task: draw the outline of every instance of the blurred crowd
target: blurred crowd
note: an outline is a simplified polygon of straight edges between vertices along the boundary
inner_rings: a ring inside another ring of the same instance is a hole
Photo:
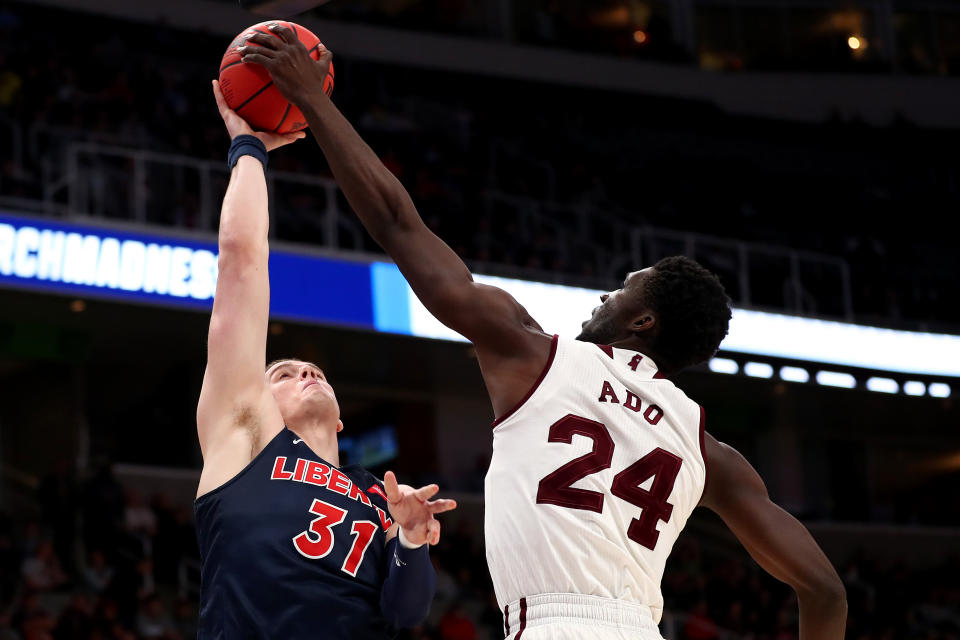
[[[954,132],[919,130],[905,121],[879,129],[837,116],[822,125],[789,124],[734,117],[700,104],[338,60],[337,103],[411,193],[427,223],[473,265],[500,275],[561,278],[574,285],[609,286],[632,267],[630,230],[650,226],[836,256],[851,265],[853,310],[857,321],[945,331],[960,324],[960,304],[946,293],[960,264],[948,236],[934,232],[960,202],[960,167],[942,152],[960,137]],[[65,205],[63,152],[69,142],[81,141],[221,161],[228,143],[209,94],[226,39],[208,34],[64,13],[8,3],[0,13],[0,141],[17,151],[2,158],[0,192],[7,204],[48,199]],[[845,311],[839,273],[817,276],[816,266],[805,271],[802,291],[791,290],[789,261],[753,263],[749,305],[838,318]],[[146,223],[215,229],[215,207],[220,190],[205,201],[196,177],[187,180],[166,166],[148,164],[143,196]],[[332,205],[321,190],[308,186],[278,188],[274,204],[276,237],[309,243],[325,242],[322,212]],[[136,188],[130,158],[83,158],[95,209],[80,212],[115,218],[132,218],[130,191]],[[274,155],[270,166],[278,171],[330,176],[316,147],[308,140]],[[736,251],[697,250],[695,257],[719,272],[736,302],[745,299],[737,273]],[[685,250],[683,243],[660,242],[644,249],[644,261]],[[367,235],[358,232],[339,239],[342,249],[378,250]],[[98,32],[80,54],[66,45],[78,30]],[[350,211],[340,196],[337,209]]]
[[[81,482],[62,465],[47,476],[17,510],[0,512],[0,640],[183,640],[196,637],[199,562],[190,508],[161,493],[148,498],[121,483],[106,464]],[[682,536],[667,567],[663,585],[665,600],[664,635],[675,640],[796,640],[797,604],[790,589],[766,575],[742,552],[708,554],[695,533]],[[937,566],[921,570],[896,562],[859,554],[837,567],[847,587],[850,640],[958,640],[960,633],[960,584],[956,583],[960,558],[947,558]],[[401,632],[400,640],[494,640],[502,637],[502,620],[485,564],[481,525],[465,519],[445,530],[441,544],[430,551],[438,576],[436,597],[429,618],[420,628]]]

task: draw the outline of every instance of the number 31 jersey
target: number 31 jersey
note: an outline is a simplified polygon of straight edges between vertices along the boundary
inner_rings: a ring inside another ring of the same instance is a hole
[[[548,365],[524,402],[494,422],[493,456],[485,482],[485,532],[488,563],[500,608],[522,598],[544,593],[573,593],[619,599],[648,606],[658,623],[662,613],[663,602],[660,585],[665,563],[678,536],[703,493],[707,469],[703,452],[703,409],[661,375],[652,359],[633,351],[554,337]]]
[[[238,640],[276,638],[286,640],[382,640],[393,635],[380,611],[380,593],[387,571],[386,532],[392,524],[382,483],[371,474],[356,465],[337,467],[317,456],[295,433],[284,427],[236,477],[196,500],[195,505],[199,547],[202,560],[198,640]]]

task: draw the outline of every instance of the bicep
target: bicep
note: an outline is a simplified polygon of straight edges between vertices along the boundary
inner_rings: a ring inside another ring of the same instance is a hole
[[[529,344],[529,329],[539,330],[539,326],[509,293],[499,288],[475,282],[468,268],[452,249],[431,231],[417,218],[415,222],[383,239],[384,247],[394,260],[420,301],[441,323],[459,333],[483,350],[512,356],[524,352]]]
[[[701,504],[716,512],[761,567],[776,578],[798,589],[813,589],[824,580],[824,576],[835,574],[831,564],[805,527],[791,515],[770,500],[767,490],[759,474],[739,452],[706,434],[705,439],[706,454],[709,461],[709,481]]]

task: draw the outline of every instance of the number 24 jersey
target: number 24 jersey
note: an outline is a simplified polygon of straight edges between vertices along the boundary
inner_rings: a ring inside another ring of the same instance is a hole
[[[485,528],[487,560],[500,606],[540,593],[575,593],[620,599],[649,606],[656,622],[662,615],[663,601],[660,588],[665,563],[678,536],[703,493],[707,469],[703,453],[703,409],[660,373],[652,360],[639,352],[554,337],[550,358],[540,380],[522,404],[495,422],[492,459],[485,481]]]

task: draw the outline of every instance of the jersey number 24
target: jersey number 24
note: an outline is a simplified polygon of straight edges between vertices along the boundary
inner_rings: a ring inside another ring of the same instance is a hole
[[[581,509],[602,513],[605,495],[599,492],[570,486],[586,476],[610,468],[615,445],[606,426],[602,423],[579,416],[569,414],[550,426],[548,441],[571,444],[574,435],[582,435],[594,441],[592,451],[569,462],[546,476],[539,482],[537,504],[551,504],[574,509]],[[674,506],[667,502],[682,464],[682,458],[658,447],[614,476],[611,494],[643,509],[640,517],[632,519],[627,532],[630,539],[652,550],[655,548],[659,535],[656,525],[659,520],[669,521]],[[652,477],[653,481],[649,490],[640,487]]]

